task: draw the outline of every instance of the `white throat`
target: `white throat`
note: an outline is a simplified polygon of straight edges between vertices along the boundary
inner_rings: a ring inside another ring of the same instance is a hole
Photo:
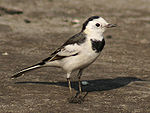
[[[98,40],[102,41],[103,40],[103,36],[101,32],[97,32],[91,31],[87,29],[85,29],[84,32],[87,36],[87,38]]]

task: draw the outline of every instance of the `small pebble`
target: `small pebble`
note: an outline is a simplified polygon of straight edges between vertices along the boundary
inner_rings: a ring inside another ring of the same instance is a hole
[[[8,54],[9,53],[5,52],[1,54],[4,56],[7,56]]]
[[[82,85],[86,85],[90,84],[86,81],[82,81],[82,83],[81,81]]]
[[[6,7],[0,6],[0,11],[2,11],[8,14],[14,15],[15,14],[23,14],[23,10],[15,7],[10,8]]]
[[[143,44],[148,44],[150,42],[146,39],[143,39],[139,42]]]
[[[24,19],[24,22],[26,23],[30,23],[32,22],[28,19]]]
[[[79,24],[80,21],[78,19],[74,19],[70,22],[73,24]]]

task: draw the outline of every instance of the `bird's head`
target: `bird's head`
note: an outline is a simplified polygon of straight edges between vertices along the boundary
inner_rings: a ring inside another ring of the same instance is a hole
[[[89,33],[96,33],[103,34],[103,33],[106,29],[107,28],[117,27],[116,26],[116,24],[111,24],[107,22],[106,23],[106,19],[105,21],[102,17],[97,16],[93,16],[89,18],[83,23],[82,32]]]

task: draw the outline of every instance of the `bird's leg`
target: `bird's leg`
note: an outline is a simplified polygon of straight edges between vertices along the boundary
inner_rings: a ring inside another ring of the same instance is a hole
[[[70,92],[71,97],[69,99],[68,97],[69,103],[82,103],[84,101],[82,97],[83,96],[78,96],[78,92],[76,96],[73,96],[72,91],[70,77],[70,73],[67,73],[67,79]],[[80,70],[78,74],[79,82],[79,93],[80,95],[82,91],[81,88],[80,78],[82,74],[82,70]]]
[[[72,91],[70,78],[71,72],[68,72],[67,75],[67,79],[70,92],[71,97],[72,95]]]
[[[72,93],[71,83],[70,78],[67,78],[69,88],[70,92],[70,98],[68,98],[69,103],[77,103],[76,99],[76,95],[75,98]]]
[[[80,69],[77,76],[78,76],[78,83],[79,87],[78,85],[79,89],[79,93],[81,94],[82,92],[81,83],[80,78],[81,80],[82,70],[83,69]]]
[[[69,88],[70,92],[71,97],[72,95],[72,91],[70,78],[67,78]]]
[[[67,79],[69,88],[70,94],[70,98],[68,98],[69,102],[71,103],[75,103],[75,98],[77,97],[73,97],[71,85],[70,76],[71,73],[67,73]]]
[[[77,75],[78,77],[78,86],[79,90],[76,94],[76,96],[71,99],[72,100],[68,102],[75,103],[82,103],[84,101],[84,97],[86,96],[82,96],[82,90],[81,85],[81,81],[80,81],[83,69],[80,69]]]
[[[80,78],[82,77],[78,77],[78,83],[79,87],[78,85],[79,89],[79,92],[81,95],[82,91]]]

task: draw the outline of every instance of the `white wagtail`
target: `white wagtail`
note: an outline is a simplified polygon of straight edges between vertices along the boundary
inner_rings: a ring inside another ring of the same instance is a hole
[[[43,67],[59,67],[66,71],[67,73],[67,79],[69,87],[70,92],[72,95],[72,92],[70,80],[70,76],[73,71],[77,70],[79,71],[77,75],[78,76],[79,84],[79,90],[80,94],[82,91],[81,87],[80,78],[84,69],[94,62],[100,54],[104,47],[105,43],[104,37],[103,36],[103,32],[104,32],[106,28],[117,27],[115,26],[117,25],[108,23],[101,17],[97,16],[93,16],[89,18],[83,23],[82,29],[81,31],[70,38],[60,47],[55,51],[47,58],[43,60],[39,63],[26,68],[13,75],[11,78],[16,78],[20,76],[24,73],[28,71]]]

